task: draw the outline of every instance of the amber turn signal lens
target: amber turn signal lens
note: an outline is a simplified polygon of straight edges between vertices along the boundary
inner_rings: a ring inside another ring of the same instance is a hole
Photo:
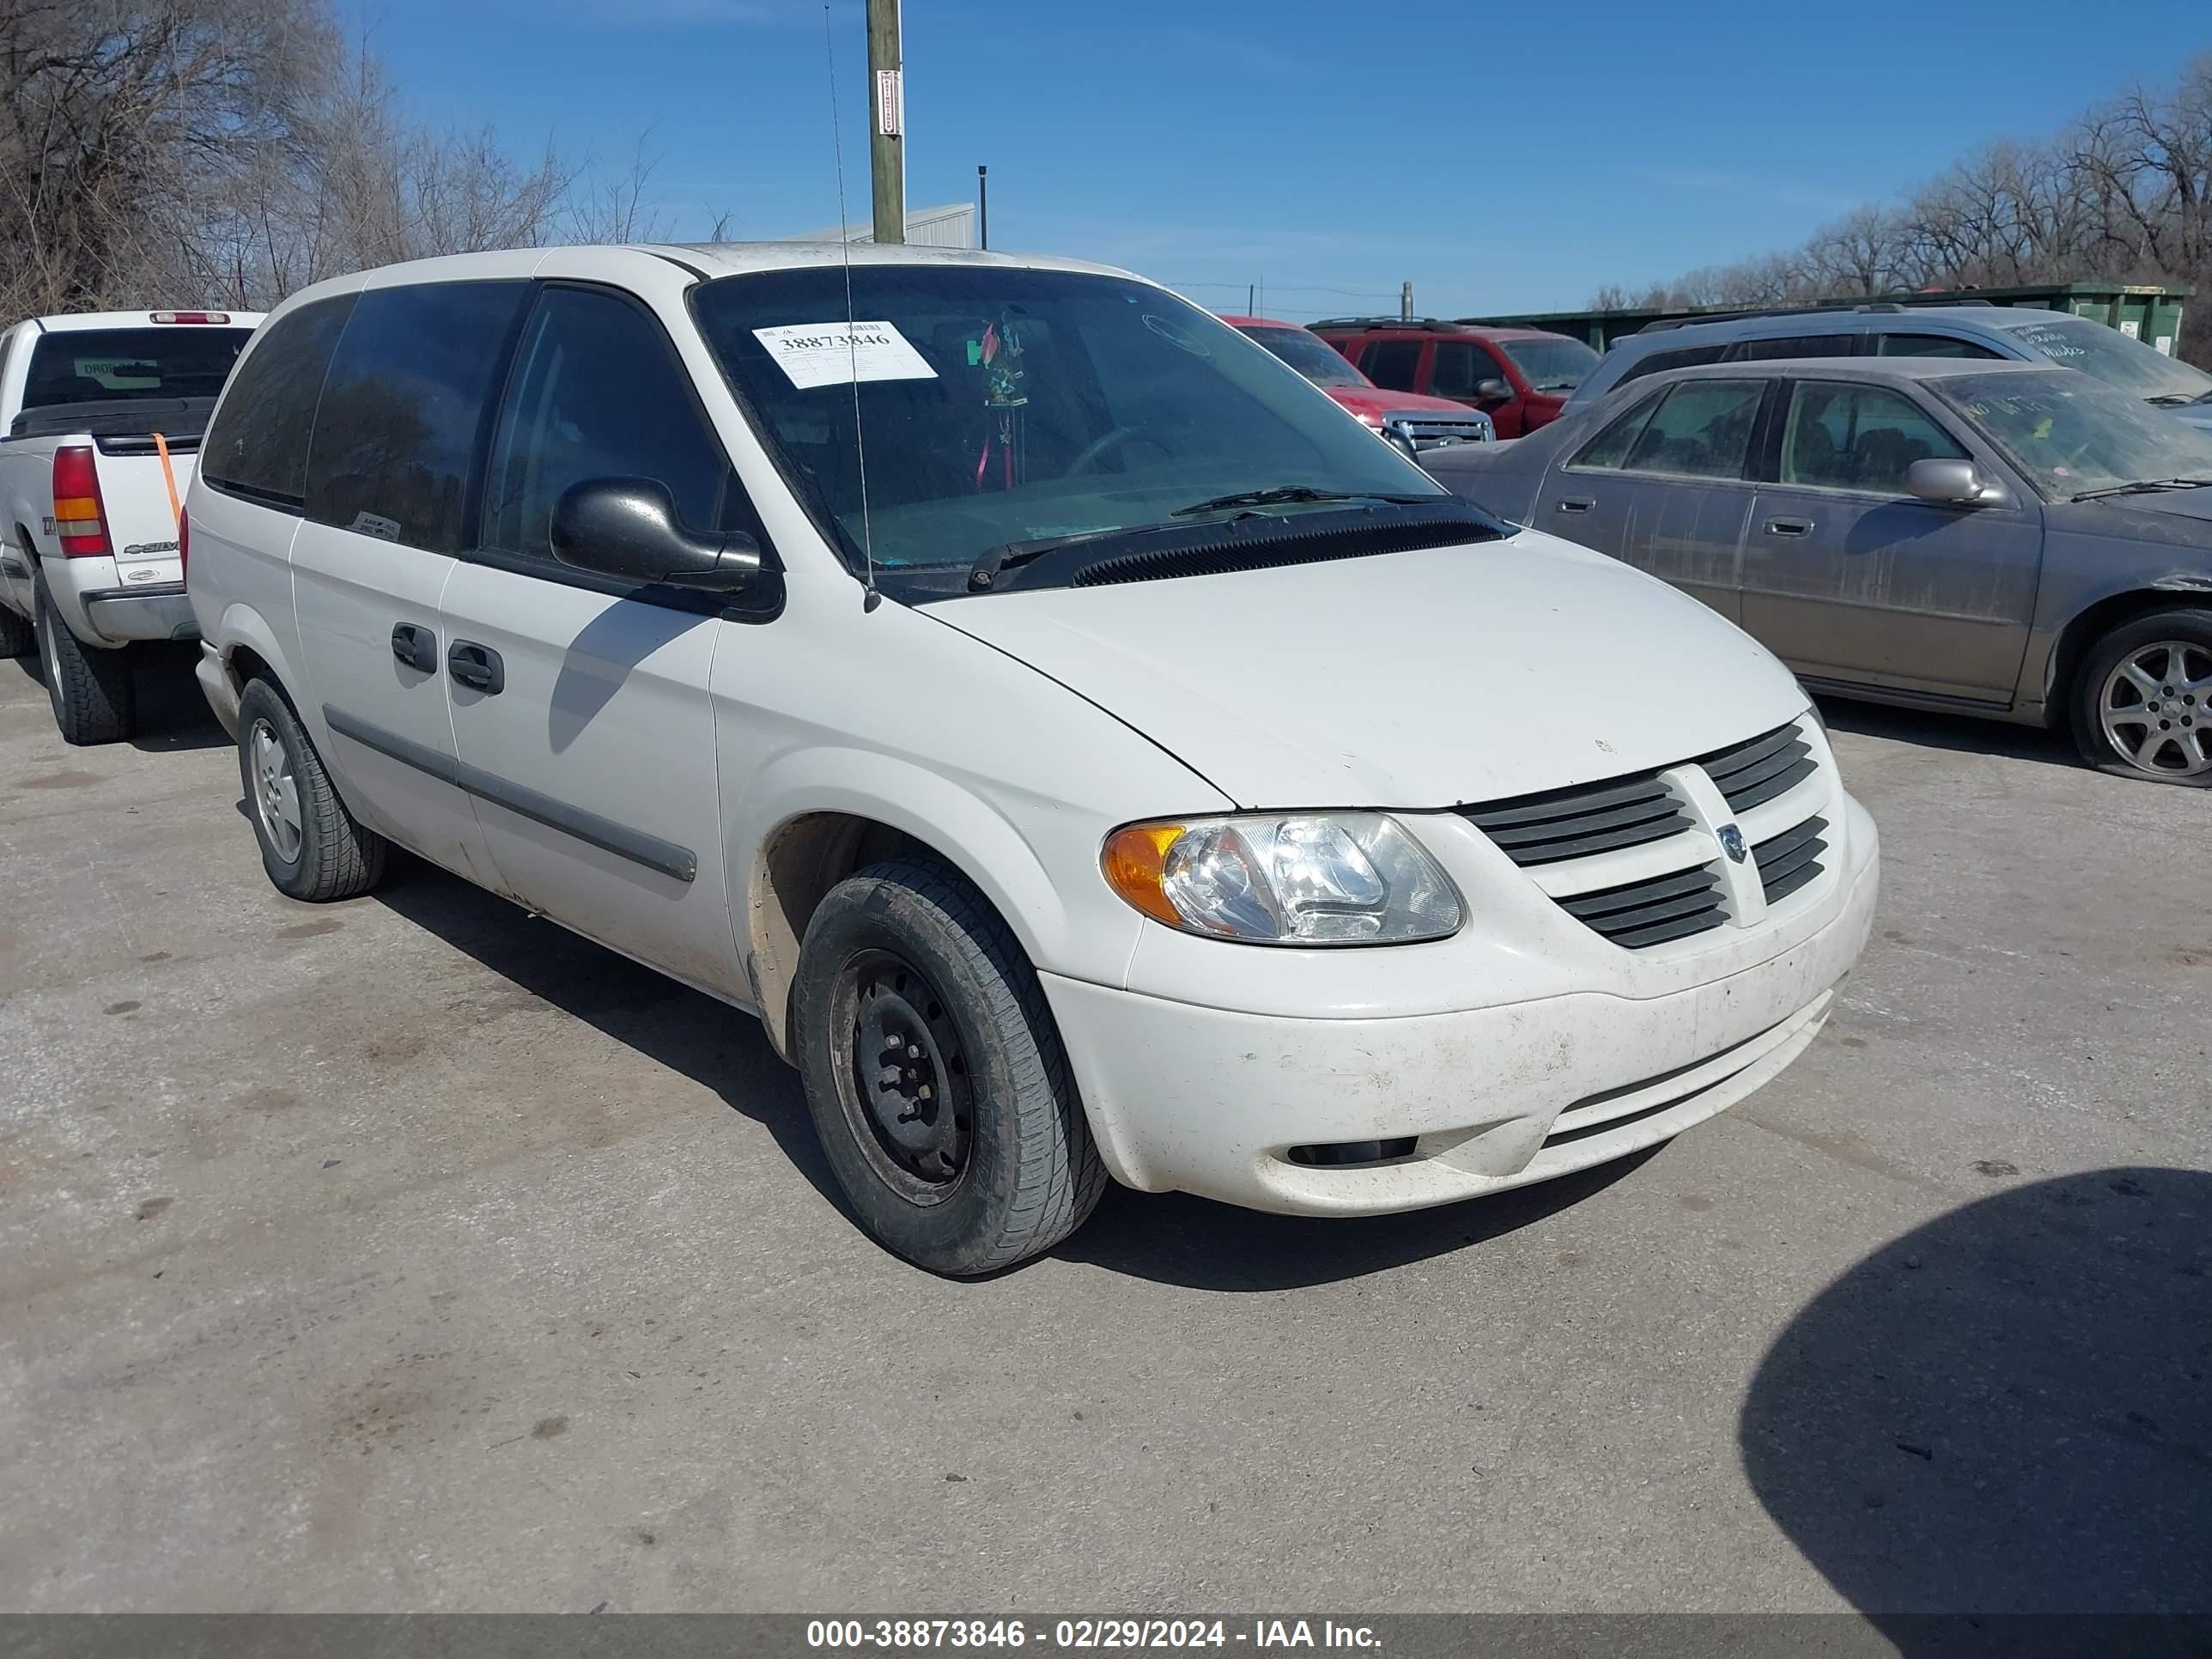
[[[1164,867],[1168,852],[1186,830],[1178,822],[1133,824],[1115,832],[1105,842],[1101,857],[1102,869],[1109,884],[1127,902],[1144,914],[1172,927],[1185,927],[1184,921],[1164,890]]]

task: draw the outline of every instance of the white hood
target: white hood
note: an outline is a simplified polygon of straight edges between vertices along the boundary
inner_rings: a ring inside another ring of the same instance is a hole
[[[1808,702],[1790,672],[1762,647],[1702,605],[1615,561],[1537,532],[1504,541],[1224,574],[965,598],[929,605],[927,613],[1014,656],[1126,721],[1246,807],[1434,808],[1517,795],[1674,763],[1784,724]]]

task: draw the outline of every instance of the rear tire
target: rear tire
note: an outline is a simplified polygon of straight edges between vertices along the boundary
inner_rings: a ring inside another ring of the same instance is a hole
[[[289,705],[269,680],[256,678],[240,699],[238,740],[241,780],[265,872],[279,892],[307,902],[329,902],[360,896],[377,884],[386,866],[387,844],[381,836],[357,823],[341,799],[318,754]]]
[[[110,649],[84,647],[56,613],[42,575],[35,583],[35,631],[53,715],[64,740],[76,746],[104,744],[128,738],[136,728],[135,665],[130,647]]]
[[[823,901],[807,927],[793,990],[793,1041],[811,1115],[834,1174],[865,1229],[892,1251],[935,1273],[962,1277],[993,1273],[1048,1249],[1075,1231],[1093,1210],[1107,1181],[1037,976],[1003,921],[969,884],[939,866],[897,860],[872,866],[841,882]]]
[[[2077,745],[2087,764],[2106,772],[2188,787],[2212,787],[2212,608],[2182,606],[2153,611],[2121,624],[2098,641],[2083,662],[2073,690],[2071,717]]]

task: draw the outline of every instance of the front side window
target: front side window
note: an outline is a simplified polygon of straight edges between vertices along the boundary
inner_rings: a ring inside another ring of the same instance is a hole
[[[1462,341],[1442,340],[1436,343],[1431,370],[1431,391],[1433,396],[1465,399],[1475,396],[1475,387],[1486,380],[1505,380],[1504,369],[1484,349]]]
[[[1325,387],[1365,388],[1371,384],[1367,376],[1322,338],[1304,329],[1261,325],[1239,325],[1239,330],[1316,385]]]
[[[1554,337],[1510,338],[1498,343],[1534,391],[1545,393],[1558,393],[1572,391],[1601,362],[1599,354],[1581,341],[1563,336]]]
[[[304,503],[308,447],[327,371],[356,296],[346,295],[304,305],[269,323],[239,369],[203,447],[199,473],[210,484],[278,508],[298,512]]]
[[[1721,479],[1740,479],[1745,473],[1749,442],[1765,388],[1765,382],[1696,380],[1672,386],[1657,399],[1630,442],[1620,465],[1622,471]]]
[[[2052,371],[2027,374],[1984,373],[1942,378],[1930,388],[1980,430],[2030,478],[2046,499],[2058,500],[2179,480],[2212,481],[2212,437],[2083,374]]]
[[[216,398],[252,331],[250,328],[198,324],[179,324],[107,329],[56,330],[39,335],[32,349],[21,405],[24,409],[88,403],[116,403],[139,399]]]
[[[849,325],[844,273],[835,265],[766,271],[723,277],[693,290],[693,309],[708,344],[798,492],[835,521],[851,557],[868,549],[879,571],[965,570],[984,553],[1017,544],[1190,524],[1249,509],[1290,516],[1356,497],[1455,501],[1415,466],[1317,397],[1292,369],[1218,319],[1151,285],[1104,274],[919,264],[853,266]],[[1224,495],[1268,491],[1265,503],[1217,506]]]
[[[550,562],[550,528],[555,504],[570,486],[594,478],[649,477],[666,486],[684,527],[701,532],[743,529],[758,534],[749,507],[718,440],[706,423],[686,374],[657,322],[635,304],[610,293],[556,287],[544,291],[522,334],[489,454],[481,542],[487,547]]]
[[[359,297],[333,357],[311,441],[306,481],[306,514],[314,521],[439,553],[457,553],[463,544],[468,474],[507,333],[530,289],[526,283],[503,281],[422,284],[368,291]]]
[[[1362,355],[1360,368],[1376,385],[1389,389],[1408,392],[1416,391],[1423,343],[1417,340],[1388,340],[1374,343]]]
[[[1796,386],[1785,428],[1781,470],[1783,483],[1870,491],[1897,496],[1905,495],[1910,465],[1923,459],[1970,459],[1967,452],[1905,395],[1882,387],[1821,382],[1801,382]]]

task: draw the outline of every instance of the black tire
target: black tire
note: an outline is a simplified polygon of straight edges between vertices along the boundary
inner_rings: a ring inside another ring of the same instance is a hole
[[[2108,773],[2191,787],[2212,787],[2212,608],[2177,606],[2139,615],[2104,635],[2084,659],[2070,697],[2071,722],[2078,749],[2088,764]],[[2131,663],[2154,684],[2129,682],[2123,670]]]
[[[935,1273],[963,1277],[990,1273],[1048,1249],[1073,1231],[1093,1210],[1107,1181],[1037,976],[1004,922],[969,883],[940,866],[901,861],[874,865],[839,883],[819,905],[806,930],[793,994],[793,1044],[817,1132],[836,1177],[865,1229],[892,1251]],[[872,1109],[872,1098],[895,1106],[902,1098],[916,1116],[896,1132]],[[862,1048],[904,1042],[896,1079],[878,1053],[872,1067]],[[872,1090],[863,1067],[878,1073]]]
[[[93,745],[120,740],[131,735],[137,725],[134,653],[128,647],[105,648],[84,647],[55,613],[42,575],[34,582],[35,632],[53,715],[64,740],[74,745]]]
[[[381,836],[357,823],[340,798],[313,746],[285,698],[267,678],[256,678],[245,688],[239,711],[238,751],[247,811],[270,880],[285,896],[308,902],[329,902],[356,897],[375,887],[386,866],[387,843]],[[264,791],[257,739],[264,734],[278,750],[290,781],[297,818],[295,846],[288,845],[284,816]]]
[[[32,623],[3,605],[0,605],[0,659],[10,659],[31,653],[35,645],[35,630]]]

